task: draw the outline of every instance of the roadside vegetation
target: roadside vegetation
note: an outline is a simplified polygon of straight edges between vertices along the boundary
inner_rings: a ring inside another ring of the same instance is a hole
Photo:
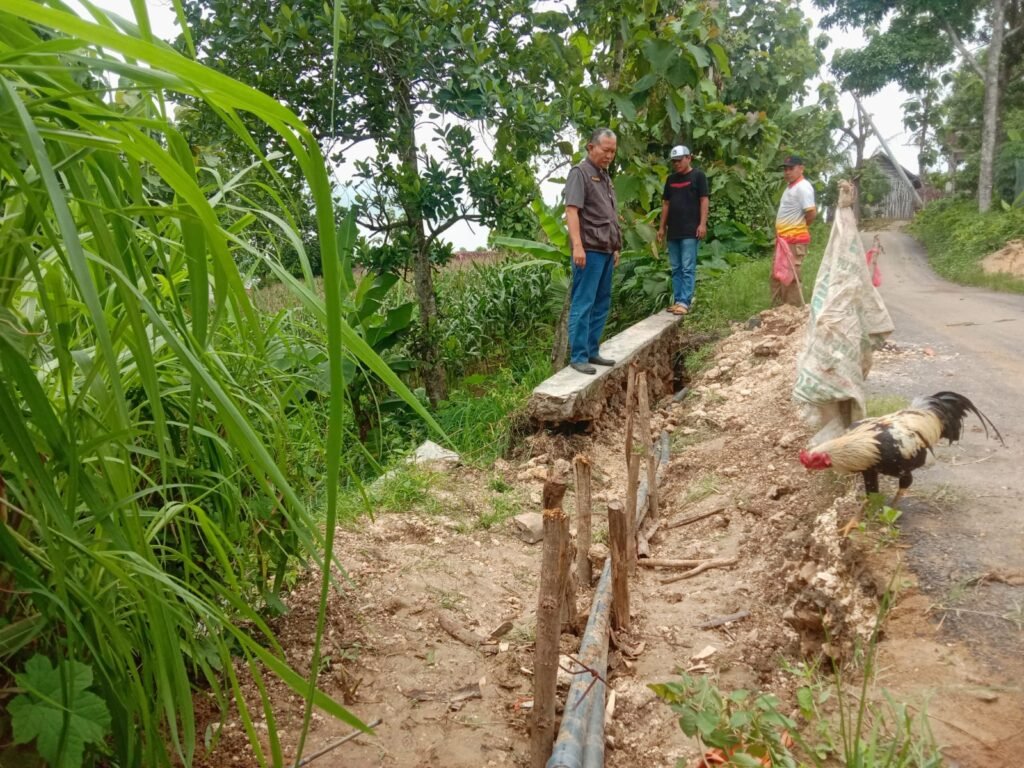
[[[915,217],[909,230],[922,241],[928,251],[930,263],[941,276],[958,283],[1017,293],[1024,293],[1024,277],[1016,277],[1002,272],[986,273],[980,264],[986,257],[1000,250],[1013,240],[1020,242],[1020,250],[1024,255],[1024,206],[1000,208],[981,214],[970,201],[950,199],[937,201],[929,205]]]

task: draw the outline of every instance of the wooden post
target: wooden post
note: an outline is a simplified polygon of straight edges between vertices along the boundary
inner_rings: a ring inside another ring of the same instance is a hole
[[[645,371],[638,376],[637,392],[640,433],[640,439],[642,440],[647,461],[648,516],[653,524],[658,520],[658,493],[656,477],[657,464],[651,427],[651,414],[649,400],[647,376]]]
[[[564,545],[561,550],[560,569],[560,580],[563,586],[563,594],[560,615],[563,630],[567,628],[575,634],[578,615],[576,600],[578,589],[578,582],[575,564],[576,553],[569,527],[569,520],[567,515],[562,515],[562,524]]]
[[[612,625],[617,630],[630,631],[630,618],[628,572],[628,543],[630,535],[622,502],[614,501],[607,504],[612,583]]]
[[[535,645],[533,726],[531,737],[531,765],[535,768],[544,768],[553,747],[555,735],[556,686],[561,628],[561,605],[565,590],[562,563],[566,558],[568,521],[561,507],[566,487],[565,481],[548,479],[543,488],[543,522],[544,532]]]
[[[589,555],[592,539],[592,498],[591,481],[592,477],[590,460],[586,455],[580,454],[575,457],[574,466],[577,517],[576,524],[577,555],[576,562],[576,573],[580,583],[589,588],[592,579],[591,566]]]
[[[635,404],[635,394],[636,362],[630,364],[627,373],[626,412],[626,417],[624,433],[625,437],[625,453],[627,464],[632,453],[633,427]]]
[[[627,529],[629,534],[627,544],[628,566],[630,576],[636,573],[637,551],[636,537],[637,533],[637,495],[639,483],[639,472],[640,456],[631,453],[628,460],[625,510]]]

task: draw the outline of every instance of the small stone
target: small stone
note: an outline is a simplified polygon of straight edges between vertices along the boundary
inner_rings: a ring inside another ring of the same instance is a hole
[[[543,540],[543,515],[536,512],[525,512],[513,518],[513,528],[515,535],[527,544],[535,544]]]
[[[800,438],[800,432],[791,431],[784,434],[778,441],[778,446],[785,448],[789,447],[796,443]]]
[[[999,696],[995,692],[987,690],[975,693],[976,698],[987,703],[993,703],[999,700]]]
[[[447,449],[427,439],[416,449],[409,459],[412,463],[421,464],[428,464],[434,466],[439,465],[443,468],[448,468],[457,465],[461,459],[458,453]]]

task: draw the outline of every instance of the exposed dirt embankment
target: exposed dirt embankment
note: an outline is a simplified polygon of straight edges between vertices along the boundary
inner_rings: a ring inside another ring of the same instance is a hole
[[[710,369],[690,382],[690,393],[680,404],[664,397],[654,410],[655,428],[670,431],[672,451],[661,492],[662,518],[669,524],[701,511],[713,513],[692,524],[663,529],[653,541],[654,558],[737,558],[736,566],[709,570],[686,580],[662,584],[672,574],[642,567],[633,583],[633,629],[608,662],[617,705],[608,730],[608,766],[670,766],[699,756],[699,747],[681,734],[674,713],[654,697],[646,684],[670,680],[678,667],[713,676],[723,690],[742,688],[772,691],[791,713],[798,680],[785,666],[825,655],[844,659],[873,630],[880,595],[891,585],[895,549],[879,554],[876,535],[839,538],[837,528],[860,507],[859,489],[826,473],[807,474],[796,459],[809,434],[790,401],[795,358],[806,321],[805,310],[781,307],[718,343]],[[527,439],[518,458],[486,471],[465,467],[434,476],[430,500],[400,514],[383,514],[357,531],[340,530],[336,552],[349,571],[344,592],[331,601],[321,684],[365,720],[384,718],[375,735],[348,742],[321,763],[350,766],[465,766],[529,764],[528,720],[540,550],[517,539],[507,512],[538,510],[541,484],[552,466],[565,472],[576,453],[589,454],[594,470],[595,541],[605,541],[605,503],[622,497],[626,486],[622,404],[614,398],[590,434],[537,434]],[[293,663],[308,666],[314,627],[317,583],[310,579],[291,596],[292,612],[277,623]],[[293,753],[302,703],[272,683],[285,759]],[[229,723],[209,765],[253,765],[240,725]],[[507,621],[513,627],[485,650],[467,646],[442,628],[442,619],[485,638]],[[306,752],[313,752],[348,732],[348,728],[317,715]],[[901,614],[905,633],[934,634],[916,606]],[[696,625],[745,610],[747,617],[703,630]],[[576,652],[578,637],[562,635],[563,651]],[[589,608],[590,587],[579,591],[581,613]],[[913,606],[913,584],[902,576],[900,583]],[[575,504],[571,483],[565,505],[570,514]],[[257,702],[251,685],[246,697]]]

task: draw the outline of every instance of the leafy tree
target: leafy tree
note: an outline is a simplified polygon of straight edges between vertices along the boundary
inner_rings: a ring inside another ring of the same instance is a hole
[[[938,118],[934,138],[935,146],[950,160],[950,178],[958,189],[973,189],[979,173],[983,122],[981,118],[985,93],[983,82],[972,68],[964,65],[950,76],[949,94],[936,107]],[[1024,157],[1024,147],[1020,139],[1024,126],[1024,60],[1008,64],[1008,80],[1002,94],[1000,116],[1000,146],[994,161],[994,190],[1001,199],[1012,201],[1015,196],[1016,159]]]
[[[615,180],[619,198],[627,205],[627,239],[635,248],[653,243],[654,231],[643,217],[657,207],[667,170],[667,149],[679,142],[690,147],[708,176],[712,195],[712,220],[735,221],[754,227],[769,227],[773,199],[771,170],[783,143],[823,115],[822,123],[829,125],[839,117],[832,104],[802,108],[809,81],[823,60],[820,47],[809,39],[809,21],[791,4],[779,1],[758,5],[732,1],[714,4],[595,0],[577,5],[575,20],[591,48],[586,60],[590,83],[576,99],[583,129],[609,123],[619,134],[619,165]]]
[[[411,257],[421,336],[417,349],[429,398],[435,403],[446,396],[446,377],[435,334],[437,313],[431,266],[449,255],[440,237],[461,220],[518,231],[530,225],[521,216],[537,187],[527,165],[542,145],[551,143],[566,114],[557,84],[578,81],[579,53],[561,39],[568,19],[560,12],[535,12],[529,0],[340,0],[333,7],[311,0],[287,3],[261,0],[185,0],[184,5],[199,59],[288,103],[309,125],[332,159],[339,162],[365,141],[371,146],[372,159],[357,163],[356,203],[362,225],[380,236],[382,246],[401,258]],[[481,152],[471,127],[475,123],[493,131],[493,156]]]
[[[987,211],[991,203],[994,161],[997,153],[999,102],[1007,83],[1008,65],[1020,61],[1024,36],[1018,33],[1024,20],[1024,2],[1020,0],[945,0],[907,3],[896,0],[815,0],[815,6],[826,11],[823,26],[862,27],[870,39],[863,49],[842,51],[833,58],[832,67],[846,88],[862,94],[875,93],[890,82],[898,83],[909,92],[922,95],[922,103],[917,106],[912,121],[917,130],[928,131],[925,119],[931,112],[923,105],[936,87],[935,73],[954,62],[957,54],[974,70],[984,84],[983,120],[978,178],[978,210]],[[980,60],[966,48],[965,41],[987,43],[984,59]],[[880,27],[887,21],[884,33]]]

